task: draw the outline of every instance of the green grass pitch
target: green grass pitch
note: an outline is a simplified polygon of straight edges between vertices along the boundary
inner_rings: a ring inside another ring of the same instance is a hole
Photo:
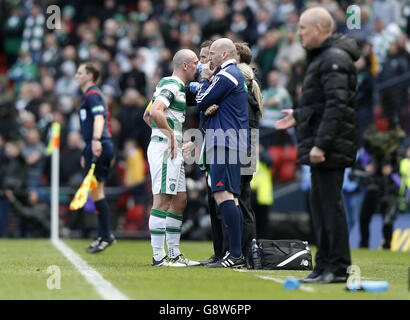
[[[344,289],[344,284],[304,285],[296,290],[284,290],[281,282],[290,276],[302,279],[309,271],[265,270],[252,270],[240,272],[229,269],[210,269],[202,266],[187,268],[151,268],[152,251],[149,241],[137,240],[120,240],[101,254],[91,255],[83,250],[91,240],[63,240],[67,245],[76,252],[91,266],[120,291],[131,299],[144,300],[362,300],[410,300],[409,282],[410,252],[400,252],[365,250],[352,250],[352,264],[359,266],[362,280],[384,280],[389,282],[389,291],[379,293],[363,292],[349,292]],[[5,300],[96,300],[101,298],[94,288],[90,285],[69,261],[46,239],[37,240],[31,239],[0,239],[0,299]],[[195,260],[207,259],[212,253],[212,242],[198,242],[182,241],[181,248],[185,256]],[[53,264],[61,269],[61,289],[47,289],[47,281],[50,276],[46,269]],[[314,246],[311,253],[315,253]]]

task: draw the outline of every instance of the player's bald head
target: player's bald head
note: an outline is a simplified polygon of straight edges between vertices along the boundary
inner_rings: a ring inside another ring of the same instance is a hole
[[[221,53],[225,51],[227,52],[228,56],[228,58],[236,58],[236,47],[232,40],[228,38],[222,38],[217,40],[212,43],[211,48],[215,50],[216,52]]]
[[[320,7],[313,7],[303,12],[300,18],[301,20],[303,19],[308,23],[313,26],[315,26],[320,25],[323,31],[323,33],[328,34],[332,33],[334,28],[334,22],[332,17],[328,10],[324,8]]]
[[[188,49],[181,49],[175,53],[173,60],[173,63],[174,69],[180,69],[183,63],[190,63],[196,56],[196,55],[192,50]]]

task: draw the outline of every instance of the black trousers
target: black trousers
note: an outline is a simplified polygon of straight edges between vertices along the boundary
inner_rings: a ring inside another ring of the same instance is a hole
[[[388,249],[391,243],[393,231],[393,224],[397,215],[397,206],[396,195],[392,195],[388,198],[381,202],[383,195],[380,191],[376,190],[368,190],[364,197],[360,214],[360,229],[361,235],[360,248],[367,248],[369,245],[369,228],[372,217],[380,205],[380,211],[382,214],[384,219],[383,222],[383,230],[382,230],[384,241],[383,248]]]
[[[315,258],[316,264],[314,269],[320,272],[327,271],[337,273],[346,273],[347,269],[351,263],[348,228],[346,218],[341,192],[343,183],[344,173],[344,169],[333,169],[315,168],[311,167],[311,181],[312,185],[310,198],[311,204],[313,229],[317,247],[317,252]]]
[[[223,258],[226,252],[229,251],[229,242],[227,233],[223,219],[220,213],[216,202],[212,196],[211,188],[207,185],[208,197],[208,203],[211,222],[211,226],[212,238],[214,250],[214,255],[219,259]]]
[[[248,255],[251,244],[252,239],[256,237],[256,224],[255,213],[251,205],[251,191],[250,182],[252,179],[252,175],[242,175],[241,178],[240,195],[238,199],[239,204],[243,215],[242,240],[242,253],[246,256]]]

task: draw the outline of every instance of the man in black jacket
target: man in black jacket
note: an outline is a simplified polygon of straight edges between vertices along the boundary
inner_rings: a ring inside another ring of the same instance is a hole
[[[286,116],[275,124],[277,129],[286,129],[296,125],[298,142],[298,163],[311,165],[311,194],[312,219],[317,248],[315,269],[302,281],[308,283],[324,283],[345,282],[347,278],[347,269],[351,263],[348,232],[341,192],[345,168],[353,165],[358,145],[355,95],[356,97],[357,77],[354,62],[359,58],[360,52],[355,40],[344,35],[332,33],[334,29],[334,23],[328,11],[317,7],[306,10],[300,17],[298,34],[301,39],[303,47],[308,50],[308,65],[303,83],[302,92],[297,108],[284,110]]]

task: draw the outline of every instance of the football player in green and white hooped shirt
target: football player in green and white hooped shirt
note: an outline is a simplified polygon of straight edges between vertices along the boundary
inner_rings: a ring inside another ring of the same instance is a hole
[[[173,56],[173,66],[174,70],[172,76],[162,78],[156,88],[153,98],[144,115],[144,119],[152,128],[151,140],[147,152],[152,182],[153,204],[150,214],[149,225],[151,236],[151,243],[153,250],[153,266],[160,266],[181,267],[199,265],[199,262],[189,260],[182,255],[179,247],[183,214],[186,204],[186,189],[184,163],[182,153],[182,128],[185,118],[186,101],[185,96],[185,83],[193,80],[197,71],[198,58],[194,52],[188,49],[182,49]],[[168,256],[165,252],[165,238],[167,244]]]

